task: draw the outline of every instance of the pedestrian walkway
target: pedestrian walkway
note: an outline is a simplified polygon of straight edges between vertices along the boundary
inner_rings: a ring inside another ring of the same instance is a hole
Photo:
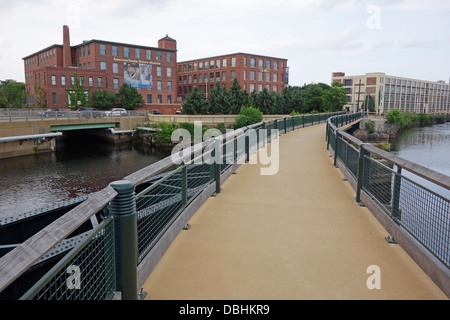
[[[280,137],[280,167],[277,175],[267,176],[260,175],[260,164],[243,164],[222,186],[222,192],[215,197],[209,198],[190,221],[191,228],[180,233],[143,286],[147,300],[208,299],[222,300],[261,299],[270,300],[343,299],[448,299],[445,295],[398,245],[389,243],[384,239],[388,234],[367,208],[358,206],[354,199],[355,193],[340,171],[333,166],[333,160],[326,149],[325,128],[324,124],[290,132]],[[369,289],[367,285],[368,279],[371,284],[380,283],[381,289]],[[370,266],[379,266],[379,274],[373,271]],[[379,275],[379,282],[372,281],[375,275]]]

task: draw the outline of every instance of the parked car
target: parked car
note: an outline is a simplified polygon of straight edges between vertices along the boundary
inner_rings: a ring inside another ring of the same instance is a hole
[[[47,109],[43,114],[44,117],[54,117],[52,118],[58,117],[62,117],[67,116],[68,112],[68,110],[60,109]]]
[[[162,112],[158,111],[153,111],[153,114],[160,114],[158,115],[163,114]]]
[[[128,113],[126,109],[122,108],[113,108],[112,110],[104,112],[105,116],[124,116],[128,115]]]
[[[83,118],[100,118],[103,116],[103,112],[102,112],[95,108],[87,108],[83,107],[78,109],[78,117]]]

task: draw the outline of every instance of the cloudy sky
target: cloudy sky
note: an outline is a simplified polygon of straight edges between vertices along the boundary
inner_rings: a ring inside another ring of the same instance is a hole
[[[80,44],[83,40],[98,39],[157,47],[158,40],[167,34],[178,41],[178,61],[238,52],[242,52],[287,58],[290,69],[290,85],[299,85],[322,82],[330,84],[332,71],[341,71],[350,74],[363,74],[369,72],[384,72],[388,74],[426,80],[450,80],[450,0],[224,0],[11,0],[0,0],[0,80],[11,79],[24,82],[23,57],[54,44],[62,44],[62,25],[69,25],[72,45]]]

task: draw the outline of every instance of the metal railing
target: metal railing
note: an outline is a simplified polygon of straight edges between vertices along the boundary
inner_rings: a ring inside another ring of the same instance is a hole
[[[344,124],[347,115],[330,118],[327,122],[327,147],[334,157],[334,165],[344,169],[348,174],[348,178],[353,180],[356,193],[356,201],[362,205],[368,206],[368,202],[373,202],[389,219],[392,223],[388,229],[398,229],[398,237],[406,238],[400,234],[404,230],[416,241],[413,246],[424,248],[443,265],[443,273],[448,287],[448,280],[450,261],[450,177],[394,155],[359,140],[338,128]],[[396,238],[388,235],[387,240],[391,242],[398,242]],[[428,268],[427,263],[421,262],[424,269]],[[366,201],[362,201],[364,195]],[[422,257],[418,260],[426,260]]]
[[[57,120],[84,119],[94,118],[101,119],[111,119],[127,117],[146,117],[149,115],[149,111],[145,110],[128,110],[126,112],[115,112],[99,110],[93,111],[92,110],[82,111],[57,109],[53,110],[26,109],[14,108],[0,108],[0,122],[25,121],[34,121]]]
[[[323,122],[337,113],[291,116],[262,122],[238,129],[197,144],[175,155],[178,161],[174,161],[173,155],[140,170],[119,181],[112,183],[18,246],[0,259],[0,293],[19,278],[48,252],[76,231],[78,227],[95,215],[102,218],[100,223],[92,229],[82,243],[73,248],[40,279],[26,289],[20,299],[59,299],[106,300],[114,298],[119,291],[122,299],[138,299],[137,268],[183,212],[208,189],[220,194],[223,173],[249,160],[251,154],[281,134],[310,125]],[[256,137],[256,144],[252,145],[250,134]]]

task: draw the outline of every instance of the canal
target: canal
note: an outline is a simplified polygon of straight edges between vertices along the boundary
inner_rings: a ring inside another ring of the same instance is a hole
[[[75,198],[101,190],[113,181],[122,179],[129,174],[169,156],[171,151],[133,145],[129,143],[113,144],[88,139],[76,140],[58,136],[56,152],[6,159],[0,159],[0,179],[1,183],[0,198],[0,217],[10,217],[55,203]]]

